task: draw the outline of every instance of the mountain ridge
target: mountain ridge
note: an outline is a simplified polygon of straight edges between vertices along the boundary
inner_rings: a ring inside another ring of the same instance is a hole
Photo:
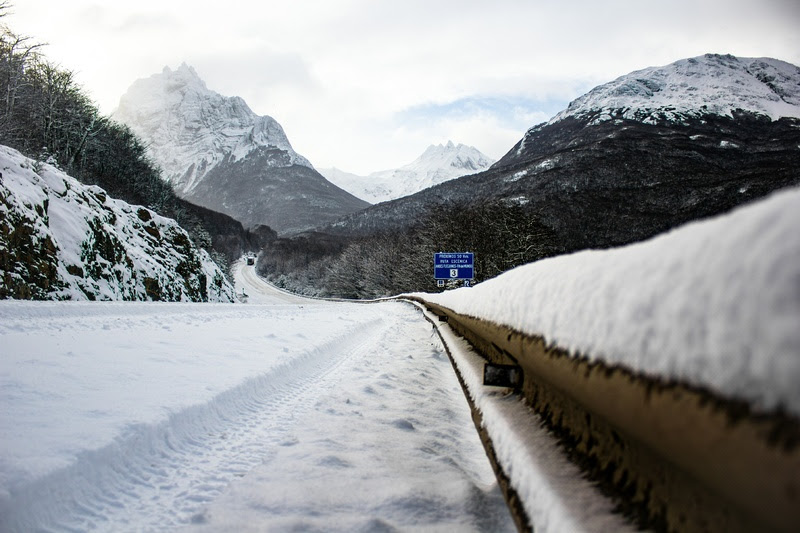
[[[597,88],[578,99],[550,121],[531,127],[519,142],[487,171],[455,179],[415,194],[375,206],[342,219],[325,229],[334,233],[360,235],[408,226],[440,206],[467,206],[493,201],[522,206],[533,216],[539,217],[553,232],[563,253],[590,247],[609,247],[644,239],[688,221],[717,214],[782,187],[800,183],[800,163],[800,119],[795,117],[795,104],[778,106],[778,115],[758,112],[760,101],[749,100],[752,105],[742,107],[736,98],[728,97],[720,108],[696,106],[697,113],[665,114],[666,107],[678,108],[682,88],[689,92],[701,82],[716,86],[736,85],[736,76],[723,77],[723,85],[714,73],[720,61],[748,83],[767,84],[740,67],[743,61],[731,56],[707,55],[651,70],[678,71],[675,65],[688,64],[700,71],[691,72],[685,84],[674,78],[669,93],[676,105],[650,106],[651,100],[624,99],[622,107],[589,105],[614,86],[641,85],[642,71],[637,71]],[[800,69],[787,63],[757,58],[746,62],[785,65],[781,86],[800,87]],[[764,102],[776,102],[766,84]],[[708,78],[702,78],[703,64],[710,64]]]
[[[697,118],[706,115],[733,116],[733,111],[753,113],[766,116],[773,120],[783,117],[800,118],[800,88],[797,84],[800,68],[789,63],[771,58],[741,58],[730,55],[707,54],[697,57],[683,59],[667,65],[638,70],[596,87],[569,104],[567,108],[553,117],[547,124],[552,124],[569,116],[581,118],[593,115],[592,121],[600,121],[621,118],[636,119],[648,124],[664,120],[679,121],[686,118]]]

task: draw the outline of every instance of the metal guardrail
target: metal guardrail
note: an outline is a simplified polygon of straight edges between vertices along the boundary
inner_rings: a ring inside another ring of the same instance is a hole
[[[712,391],[636,373],[618,366],[607,366],[547,345],[542,338],[523,334],[507,327],[460,314],[415,296],[409,298],[430,310],[470,343],[488,362],[518,367],[521,373],[516,390],[564,444],[569,455],[618,502],[620,510],[644,527],[662,531],[797,531],[800,526],[800,420],[783,412],[756,413],[744,402],[722,397]],[[521,512],[504,472],[498,475],[513,513]],[[520,530],[536,527],[524,517],[514,516]],[[491,460],[491,443],[485,443]]]

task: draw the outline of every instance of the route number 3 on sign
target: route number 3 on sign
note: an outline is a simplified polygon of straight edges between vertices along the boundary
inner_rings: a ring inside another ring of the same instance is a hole
[[[470,280],[474,278],[474,253],[468,252],[462,253],[434,253],[434,279],[439,280],[443,280],[447,279],[454,280]]]

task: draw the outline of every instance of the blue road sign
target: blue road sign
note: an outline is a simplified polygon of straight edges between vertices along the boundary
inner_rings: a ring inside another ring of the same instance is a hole
[[[434,279],[449,279],[458,280],[465,279],[470,280],[474,278],[474,253],[469,252],[465,253],[434,253]]]

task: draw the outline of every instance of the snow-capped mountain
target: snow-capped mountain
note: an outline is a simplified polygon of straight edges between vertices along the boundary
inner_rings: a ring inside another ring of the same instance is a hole
[[[599,86],[574,101],[551,120],[551,124],[569,117],[590,118],[593,123],[619,118],[638,120],[648,124],[666,120],[676,122],[707,115],[732,116],[734,112],[743,111],[765,116],[773,120],[783,117],[800,118],[800,67],[771,58],[739,58],[729,55],[707,54],[703,56],[681,60],[665,66],[647,68],[622,76],[611,82]]]
[[[448,141],[447,144],[431,145],[413,162],[396,169],[374,172],[367,176],[361,176],[336,169],[318,169],[320,173],[333,183],[358,197],[371,203],[378,203],[410,195],[422,190],[459,177],[484,171],[495,162],[473,147]]]
[[[0,145],[0,298],[100,300],[233,301],[233,288],[205,250],[197,248],[190,240],[188,235],[174,220],[165,218],[148,209],[111,198],[101,187],[84,185],[56,168],[27,158],[11,148]]]
[[[688,124],[701,121],[706,117],[729,117],[747,113],[774,121],[783,117],[800,119],[800,67],[773,58],[740,58],[730,55],[706,54],[702,56],[680,60],[665,66],[651,67],[633,72],[597,87],[570,103],[567,108],[556,115],[548,122],[531,128],[512,153],[524,151],[529,138],[541,130],[570,118],[595,125],[608,121],[630,120],[647,124],[672,123]]]
[[[677,124],[686,125],[703,124],[706,119],[723,117],[734,120],[743,115],[774,121],[784,118],[800,118],[800,67],[773,58],[739,58],[729,55],[707,54],[698,57],[681,60],[665,66],[647,68],[622,76],[611,82],[599,86],[570,103],[568,107],[546,123],[532,127],[518,145],[501,160],[523,154],[530,137],[545,129],[569,119],[577,120],[591,126],[614,120],[618,125],[627,120],[651,125]]]
[[[209,89],[191,66],[183,63],[175,71],[166,66],[161,73],[135,81],[121,99],[118,107],[112,114],[113,118],[127,125],[138,135],[147,141],[150,153],[163,170],[165,178],[180,195],[188,195],[213,168],[229,156],[238,161],[260,147],[274,147],[282,153],[271,163],[278,166],[300,165],[313,168],[308,161],[293,150],[280,124],[271,117],[256,115],[241,97],[225,97]]]
[[[577,99],[550,121],[532,127],[510,151],[485,172],[452,180],[416,194],[370,208],[339,221],[331,230],[359,233],[408,225],[443,203],[468,206],[492,201],[521,206],[553,231],[553,245],[564,252],[590,247],[605,247],[639,241],[689,221],[718,214],[783,187],[800,184],[800,67],[771,58],[741,58],[711,54],[630,73],[595,89]]]
[[[314,169],[309,161],[294,151],[282,127],[272,117],[256,115],[240,97],[225,97],[209,89],[193,68],[184,63],[174,71],[166,66],[161,73],[136,81],[122,97],[113,117],[128,126],[144,140],[153,159],[163,170],[164,178],[172,184],[179,196],[202,206],[230,215],[250,228],[266,224],[280,232],[300,231],[362,208],[368,205],[328,182]]]

